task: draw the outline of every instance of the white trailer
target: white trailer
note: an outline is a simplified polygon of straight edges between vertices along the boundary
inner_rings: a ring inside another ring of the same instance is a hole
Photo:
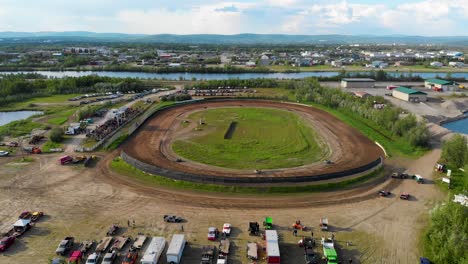
[[[280,262],[280,252],[279,247],[278,234],[276,230],[265,230],[266,251],[267,256],[266,257],[267,263],[270,264],[279,264]]]
[[[168,264],[179,264],[181,261],[186,242],[185,237],[183,234],[174,234],[168,248],[166,255]]]
[[[153,237],[150,242],[141,260],[141,264],[157,264],[160,257],[165,248],[166,244],[166,242],[165,238],[161,237]]]

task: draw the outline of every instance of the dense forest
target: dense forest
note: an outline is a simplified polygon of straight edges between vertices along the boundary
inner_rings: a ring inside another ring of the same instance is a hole
[[[48,79],[43,76],[35,74],[18,74],[16,75],[5,75],[0,78],[0,105],[5,105],[9,103],[22,101],[29,98],[57,94],[86,93],[101,92],[115,92],[119,91],[123,93],[130,91],[140,92],[148,88],[140,79],[127,78],[123,79],[119,78],[103,77],[94,75],[81,77],[69,77],[61,79]]]

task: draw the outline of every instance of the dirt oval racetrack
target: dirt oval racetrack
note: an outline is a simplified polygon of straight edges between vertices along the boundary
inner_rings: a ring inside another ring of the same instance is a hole
[[[145,122],[126,142],[122,147],[122,157],[129,163],[146,172],[180,180],[231,185],[236,184],[287,184],[305,182],[317,182],[347,177],[368,171],[381,165],[384,154],[380,147],[356,130],[325,111],[305,105],[261,100],[251,100],[221,99],[201,101],[176,106],[159,111]],[[262,170],[260,174],[252,170],[239,170],[217,167],[188,160],[180,161],[178,156],[171,150],[172,142],[180,136],[180,125],[186,116],[194,112],[219,107],[255,107],[280,109],[293,112],[299,115],[315,129],[326,146],[329,150],[328,158],[333,164],[326,164],[322,161],[298,167],[280,169]]]

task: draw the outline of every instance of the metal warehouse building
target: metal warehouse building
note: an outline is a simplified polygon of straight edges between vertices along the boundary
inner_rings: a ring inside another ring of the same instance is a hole
[[[427,81],[426,79],[424,84],[426,88],[430,89],[434,89],[434,87],[446,91],[452,91],[457,89],[457,85],[452,81],[448,81],[440,79],[428,79]]]
[[[405,87],[399,87],[392,90],[392,96],[399,99],[410,102],[423,102],[427,101],[427,94],[423,92],[409,88]]]
[[[374,88],[375,86],[375,81],[374,79],[366,78],[343,78],[341,82],[341,87],[346,88]]]

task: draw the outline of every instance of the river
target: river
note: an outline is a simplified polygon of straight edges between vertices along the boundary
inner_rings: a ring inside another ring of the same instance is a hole
[[[262,78],[285,79],[299,79],[309,77],[329,77],[336,76],[340,73],[331,71],[317,72],[278,73],[234,73],[230,74],[226,73],[156,73],[134,72],[121,72],[99,71],[37,71],[33,72],[36,73],[55,78],[72,77],[78,77],[91,75],[95,74],[99,76],[126,78],[156,79],[177,80],[183,79],[186,80],[191,80],[195,78],[198,80],[213,80],[236,79],[249,79]],[[445,77],[446,73],[441,72],[437,73],[433,72],[413,72],[412,76],[419,76],[425,79],[429,78],[433,78],[437,76],[441,77]],[[463,78],[468,79],[468,72],[455,72],[450,74],[455,78]],[[0,74],[32,73],[32,71],[20,71],[18,72],[0,72]],[[391,75],[409,74],[402,72],[387,72]],[[362,74],[366,72],[358,72]]]
[[[442,126],[452,131],[459,133],[468,134],[468,112],[463,115],[467,116],[467,118],[462,119],[444,124]]]
[[[43,112],[37,111],[13,111],[11,112],[0,112],[0,126],[7,124],[14,121],[25,119],[31,116],[36,115],[43,114]]]

